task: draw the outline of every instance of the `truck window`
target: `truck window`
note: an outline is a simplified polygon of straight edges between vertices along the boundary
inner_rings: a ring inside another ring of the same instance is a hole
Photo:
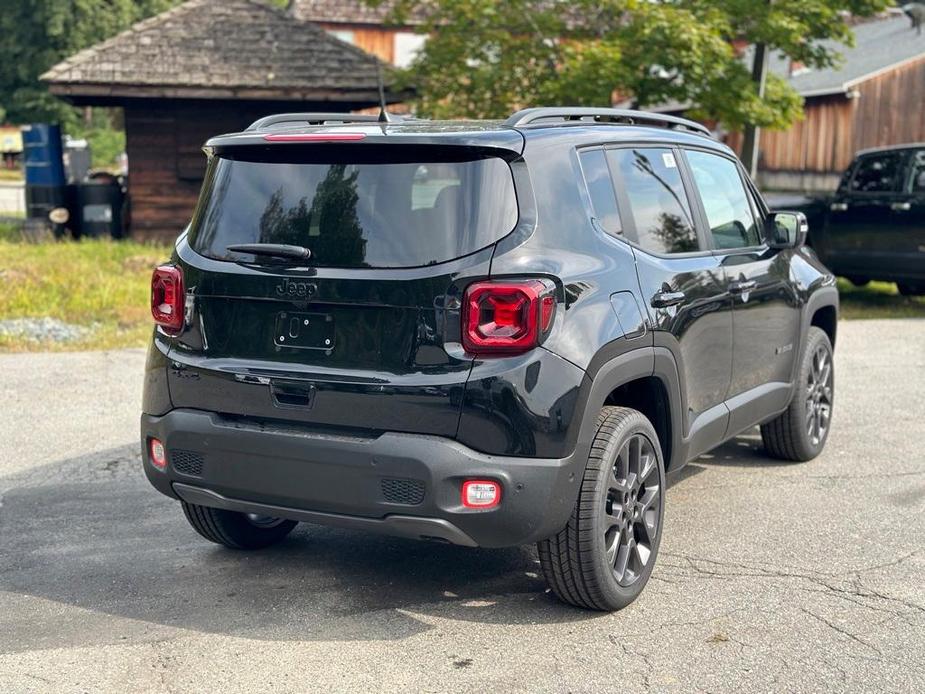
[[[898,191],[902,175],[903,156],[901,152],[883,152],[862,157],[856,167],[849,188],[853,192],[873,193],[894,192]]]

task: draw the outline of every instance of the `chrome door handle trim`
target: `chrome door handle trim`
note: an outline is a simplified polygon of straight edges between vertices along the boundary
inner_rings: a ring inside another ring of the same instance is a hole
[[[891,204],[891,209],[898,212],[903,211],[907,211],[911,210],[911,202],[895,202]]]
[[[831,211],[838,212],[847,211],[848,207],[848,203],[843,203],[833,203],[829,206]]]

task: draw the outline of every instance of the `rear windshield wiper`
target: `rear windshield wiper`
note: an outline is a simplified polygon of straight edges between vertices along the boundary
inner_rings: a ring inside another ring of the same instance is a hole
[[[237,244],[227,246],[227,250],[238,253],[243,253],[261,256],[265,256],[306,260],[310,258],[312,254],[311,250],[305,247],[293,245],[260,243],[252,244]]]

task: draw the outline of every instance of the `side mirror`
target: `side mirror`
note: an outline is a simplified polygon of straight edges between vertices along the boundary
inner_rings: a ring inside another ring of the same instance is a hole
[[[771,248],[780,249],[798,248],[806,243],[809,227],[805,214],[801,212],[776,212],[771,214],[767,221],[766,242]]]

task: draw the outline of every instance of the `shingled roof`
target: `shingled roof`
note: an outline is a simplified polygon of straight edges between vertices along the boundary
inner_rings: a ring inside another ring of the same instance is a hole
[[[301,20],[328,23],[362,24],[375,25],[391,25],[391,15],[395,3],[386,0],[374,7],[367,4],[362,0],[291,0],[289,12],[295,17]],[[420,24],[424,18],[423,12],[417,8],[410,13],[405,22],[408,25]]]
[[[341,101],[378,103],[378,71],[381,64],[375,57],[332,36],[315,25],[253,0],[191,0],[173,9],[139,23],[115,37],[80,52],[50,69],[40,78],[49,83],[52,93],[70,97],[137,97]]]

